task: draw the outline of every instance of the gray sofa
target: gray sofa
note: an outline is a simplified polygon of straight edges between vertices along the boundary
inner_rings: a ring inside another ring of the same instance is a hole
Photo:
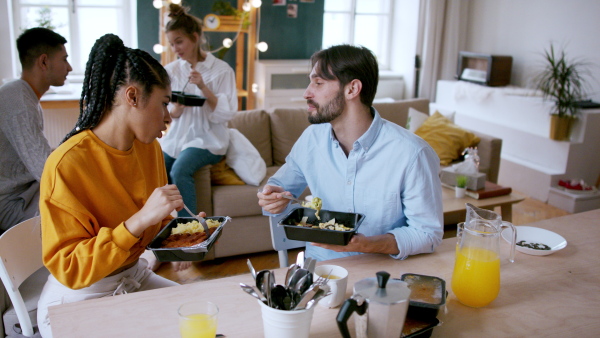
[[[202,167],[195,175],[197,199],[197,210],[205,211],[208,215],[229,216],[233,219],[227,226],[212,253],[207,255],[207,259],[273,250],[268,216],[263,216],[257,201],[257,187],[249,185],[226,185],[212,186],[210,178],[210,166]],[[249,139],[259,152],[267,166],[267,174],[260,186],[266,184],[267,179],[275,173],[284,162],[293,145],[305,129],[309,126],[306,109],[298,108],[283,109],[277,108],[267,111],[259,109],[239,112],[229,123],[230,128],[236,128]],[[480,161],[480,171],[486,173],[489,181],[497,182],[499,169],[502,140],[490,136],[474,132],[481,140],[478,146]],[[406,126],[409,106],[423,113],[429,114],[429,101],[425,99],[414,99],[385,103],[373,104],[382,117],[402,126]]]

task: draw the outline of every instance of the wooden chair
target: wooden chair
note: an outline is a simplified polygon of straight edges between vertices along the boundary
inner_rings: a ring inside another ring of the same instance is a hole
[[[26,337],[33,337],[37,332],[37,303],[43,287],[49,274],[48,270],[43,265],[42,258],[41,225],[40,217],[38,216],[15,225],[0,236],[0,278],[6,289],[12,303],[12,306],[2,313],[6,334],[10,336],[11,330]]]

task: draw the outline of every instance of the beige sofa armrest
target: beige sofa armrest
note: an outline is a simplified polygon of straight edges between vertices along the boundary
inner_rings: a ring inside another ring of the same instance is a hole
[[[499,173],[501,149],[502,147],[502,139],[496,138],[476,131],[472,131],[475,135],[479,137],[480,141],[477,147],[478,149],[478,154],[480,158],[480,172],[486,173],[488,181],[495,183],[497,183]]]
[[[206,212],[207,216],[214,216],[213,212],[212,195],[211,181],[210,172],[211,165],[206,165],[198,170],[194,175],[196,195],[197,203],[196,204],[198,212],[202,211]]]

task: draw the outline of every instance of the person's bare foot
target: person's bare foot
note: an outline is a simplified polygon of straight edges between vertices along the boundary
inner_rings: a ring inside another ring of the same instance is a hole
[[[155,255],[150,250],[146,250],[140,257],[146,259],[148,263],[147,268],[151,270],[152,271],[156,271],[162,264],[163,263],[157,260]]]
[[[188,261],[182,261],[180,262],[172,262],[172,266],[174,271],[176,271],[176,272],[185,270],[191,267],[192,266],[192,262]]]

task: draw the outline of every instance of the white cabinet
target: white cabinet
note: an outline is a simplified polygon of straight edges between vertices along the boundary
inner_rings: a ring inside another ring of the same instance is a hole
[[[303,97],[304,92],[309,83],[309,76],[311,69],[310,64],[310,60],[266,60],[257,62],[256,70],[257,92],[257,108],[267,109],[277,107],[284,107],[288,108],[299,107],[306,107],[306,101]]]
[[[264,109],[275,108],[283,108],[306,107],[306,101],[303,97],[304,92],[309,83],[309,76],[311,69],[310,60],[265,60],[257,62],[255,71],[257,86],[256,90],[257,96],[257,108]],[[402,76],[396,73],[385,71],[381,71],[375,102],[383,102],[395,100],[400,100],[404,98],[404,81]]]

